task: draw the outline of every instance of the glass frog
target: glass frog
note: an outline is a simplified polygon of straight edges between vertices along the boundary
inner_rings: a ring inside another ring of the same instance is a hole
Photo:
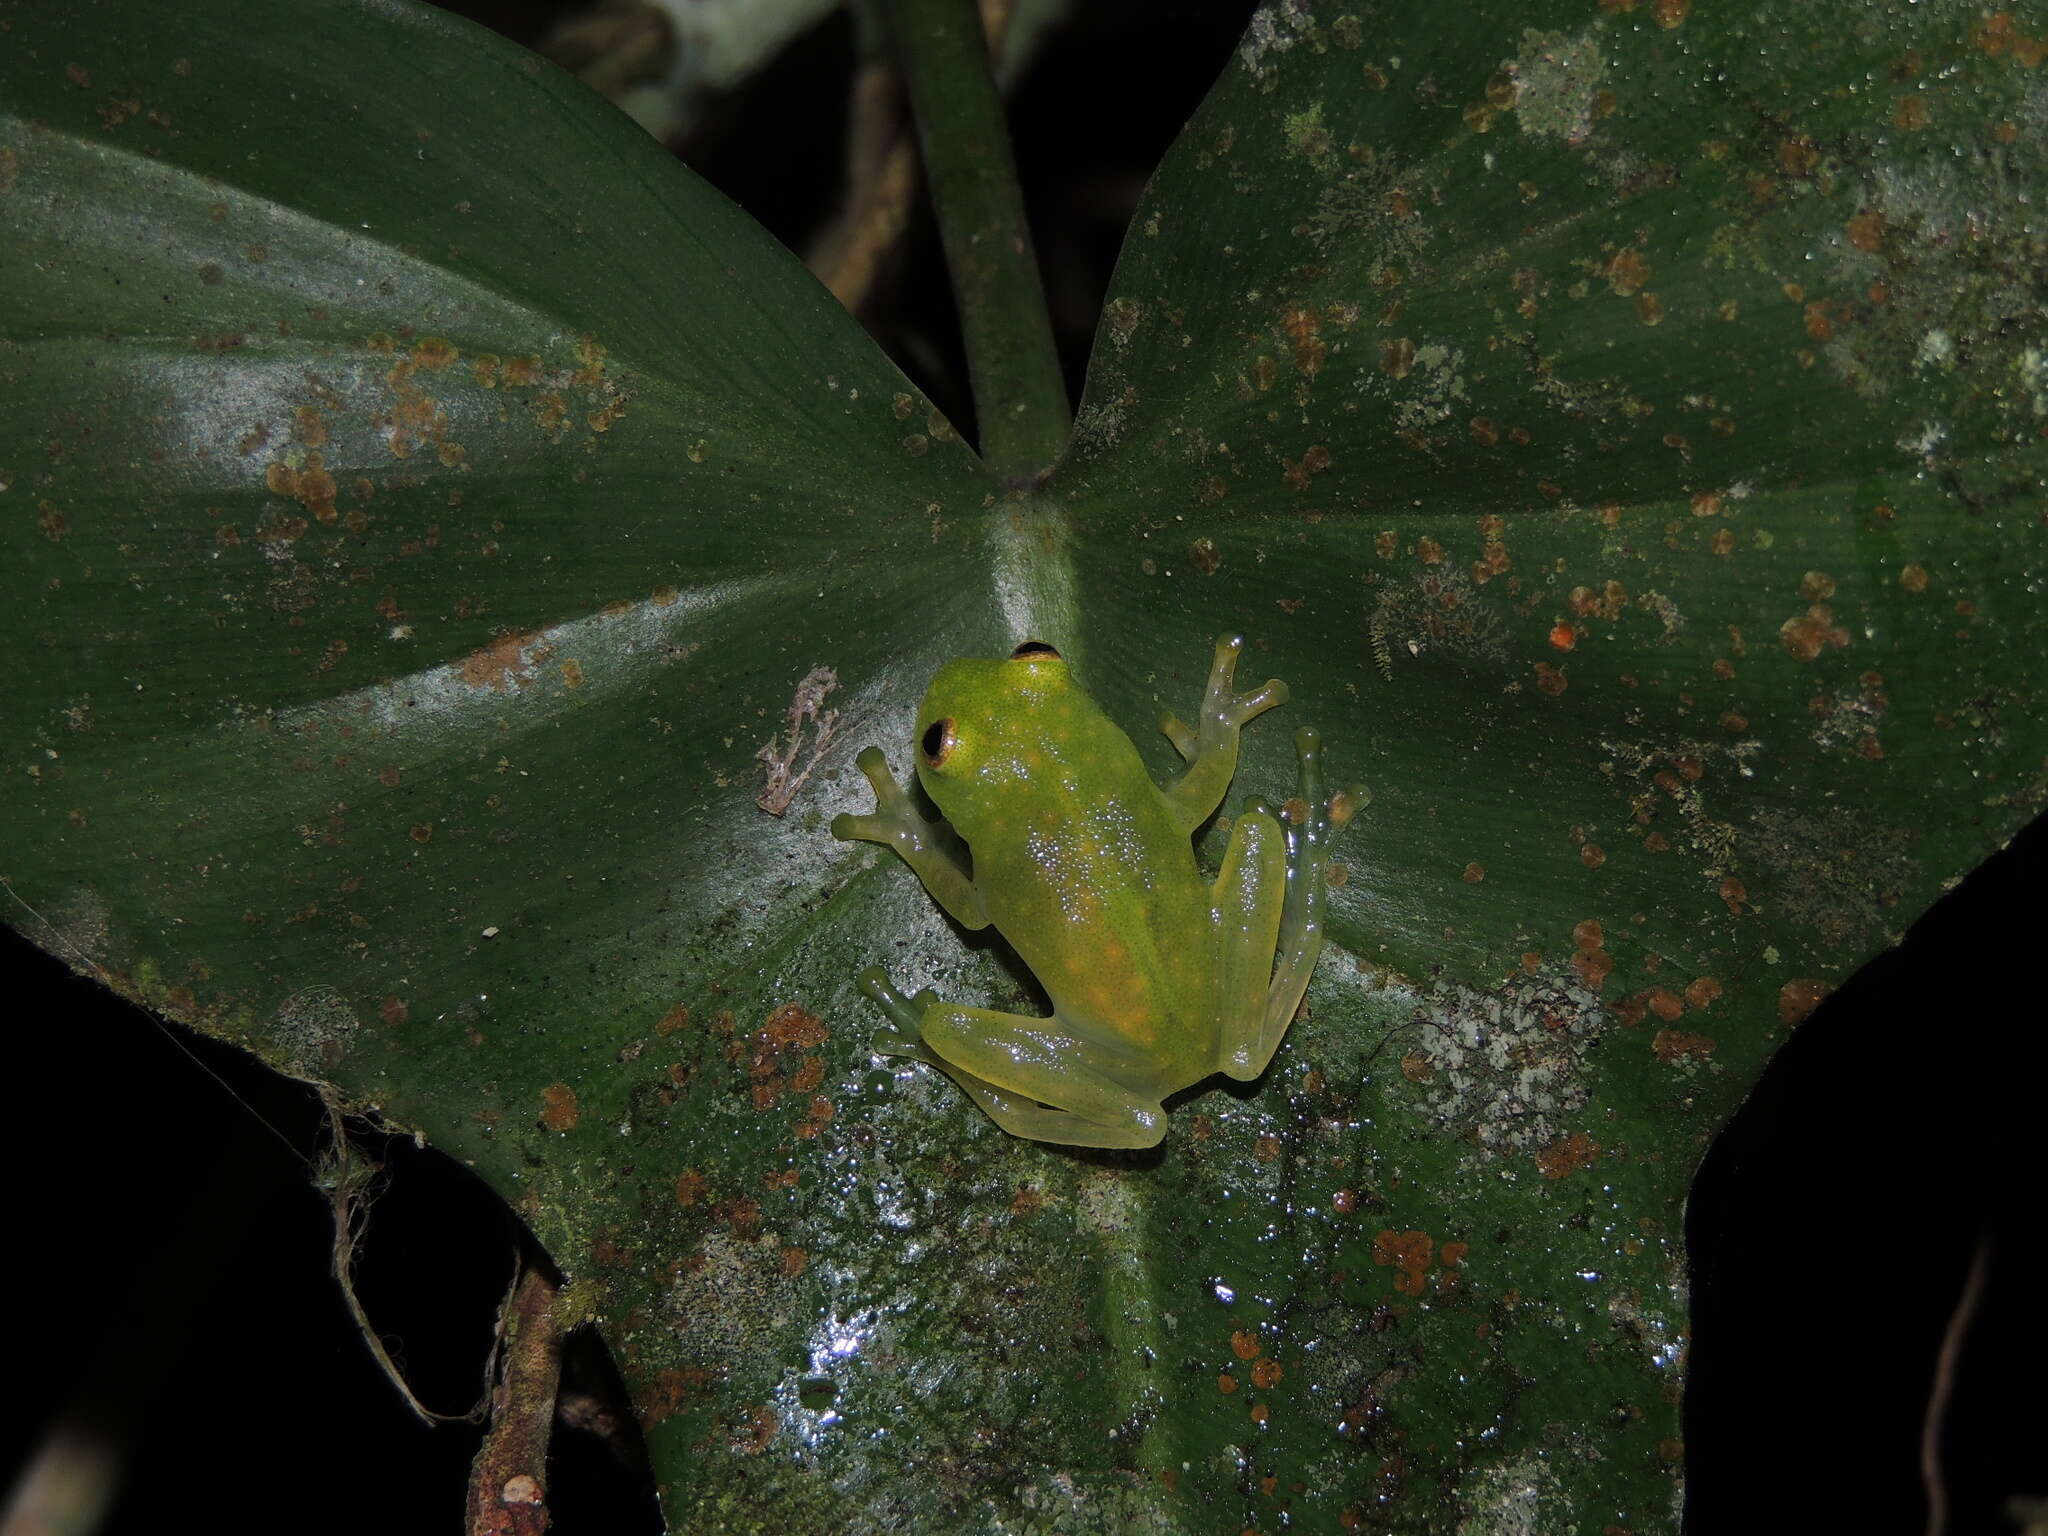
[[[1362,790],[1322,791],[1318,733],[1297,730],[1298,795],[1278,813],[1257,798],[1245,801],[1213,882],[1198,871],[1190,837],[1218,809],[1236,770],[1241,726],[1289,696],[1277,679],[1239,695],[1233,683],[1242,637],[1219,637],[1196,729],[1167,714],[1159,724],[1187,765],[1165,788],[1153,782],[1130,739],[1096,707],[1053,646],[1027,640],[1005,660],[957,659],[937,672],[918,711],[914,751],[918,778],[944,819],[925,821],[872,745],[856,761],[877,796],[874,814],[836,816],[832,835],[894,847],[950,917],[971,930],[993,925],[1038,979],[1054,1010],[1044,1018],[947,1003],[930,990],[906,998],[878,966],[862,972],[857,984],[888,1016],[875,1049],[921,1060],[945,1072],[1003,1128],[1023,1138],[1080,1146],[1141,1148],[1158,1144],[1165,1132],[1164,1098],[1220,1072],[1248,1082],[1262,1074],[1296,1013],[1321,948],[1329,839],[1367,800]]]

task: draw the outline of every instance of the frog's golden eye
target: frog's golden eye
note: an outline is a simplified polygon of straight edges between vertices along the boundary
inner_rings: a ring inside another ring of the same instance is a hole
[[[1043,655],[1060,660],[1060,653],[1050,644],[1028,639],[1013,650],[1010,659],[1020,659]]]
[[[952,753],[956,744],[953,721],[949,716],[931,722],[926,728],[921,738],[921,749],[928,764],[935,768],[941,766]]]

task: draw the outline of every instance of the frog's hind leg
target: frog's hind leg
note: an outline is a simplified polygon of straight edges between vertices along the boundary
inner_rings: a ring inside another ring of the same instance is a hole
[[[1142,1149],[1155,1146],[1164,1138],[1166,1115],[1158,1104],[1137,1107],[1151,1118],[1105,1123],[1087,1119],[1077,1112],[1053,1108],[998,1088],[952,1064],[941,1062],[939,1067],[1001,1127],[1015,1136],[1047,1143],[1108,1149]]]
[[[1327,896],[1327,870],[1331,838],[1371,799],[1363,786],[1352,786],[1324,795],[1321,777],[1321,743],[1318,731],[1305,726],[1295,733],[1299,770],[1297,795],[1284,806],[1288,859],[1287,893],[1280,926],[1279,947],[1264,1018],[1265,1054],[1269,1060],[1298,1010],[1323,945],[1323,911]]]
[[[1240,1080],[1256,1079],[1272,1052],[1263,1045],[1264,1024],[1287,883],[1287,838],[1275,816],[1250,800],[1233,825],[1221,871],[1211,891],[1218,992],[1219,1069]]]
[[[1144,1148],[1158,1144],[1167,1126],[1164,1108],[1110,1078],[1092,1058],[1099,1053],[1059,1028],[1058,1021],[943,1003],[929,990],[907,999],[876,969],[861,976],[860,989],[883,1007],[895,1027],[876,1039],[878,1052],[921,1059],[947,1073],[1001,1128],[1023,1138],[1059,1144],[1108,1148]]]

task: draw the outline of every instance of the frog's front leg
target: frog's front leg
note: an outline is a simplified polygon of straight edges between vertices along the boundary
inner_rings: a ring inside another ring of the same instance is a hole
[[[945,1003],[928,989],[911,1000],[894,988],[881,968],[871,968],[858,978],[859,989],[882,1007],[895,1027],[875,1040],[879,1053],[915,1057],[941,1069],[999,1125],[1016,1136],[1050,1143],[1107,1148],[1142,1148],[1156,1145],[1164,1136],[1166,1116],[1162,1105],[1126,1088],[1102,1070],[1099,1050],[1061,1028],[1058,1018],[1037,1018]]]
[[[896,849],[947,913],[970,931],[990,924],[982,897],[973,882],[967,847],[944,820],[925,821],[894,778],[880,749],[870,746],[857,755],[856,764],[874,789],[878,809],[871,815],[840,814],[834,818],[830,830],[836,839],[873,841]]]
[[[1295,733],[1299,767],[1298,792],[1277,820],[1263,801],[1249,799],[1237,822],[1214,895],[1223,983],[1221,1069],[1240,1080],[1253,1080],[1265,1070],[1297,1011],[1322,947],[1329,841],[1370,798],[1356,787],[1325,795],[1320,780],[1320,735],[1309,727]]]
[[[1261,713],[1286,701],[1289,693],[1284,683],[1274,679],[1243,695],[1233,694],[1235,668],[1244,643],[1242,636],[1226,635],[1218,637],[1197,730],[1191,730],[1171,713],[1161,717],[1160,728],[1190,765],[1181,777],[1164,791],[1176,822],[1189,835],[1216,811],[1235,773],[1241,727]]]

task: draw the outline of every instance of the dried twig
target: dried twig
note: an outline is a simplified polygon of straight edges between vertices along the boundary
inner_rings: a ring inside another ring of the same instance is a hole
[[[466,1510],[466,1536],[540,1536],[551,1522],[546,1500],[547,1459],[556,1405],[564,1334],[560,1291],[544,1274],[528,1266],[518,1277],[500,1313],[500,1331],[505,1340],[500,1376],[491,1395],[491,1425],[471,1467]]]
[[[840,711],[822,709],[825,698],[839,686],[836,672],[822,665],[811,669],[797,685],[788,712],[788,743],[784,748],[781,736],[774,737],[755,755],[766,767],[764,785],[756,804],[775,816],[783,815],[814,771],[836,731]],[[815,734],[808,761],[800,772],[792,771],[803,747],[806,724],[815,724]]]
[[[543,55],[572,73],[616,103],[636,87],[657,84],[671,72],[678,45],[673,19],[658,5],[642,0],[603,0],[596,9],[558,22],[539,46]]]
[[[885,50],[859,65],[850,94],[847,139],[846,192],[840,209],[814,241],[806,263],[849,312],[859,315],[888,262],[895,256],[907,231],[922,181],[914,134],[894,63]],[[1015,0],[980,0],[980,10],[992,54],[1001,55]]]
[[[497,1355],[496,1347],[485,1365],[483,1389],[475,1405],[462,1413],[443,1413],[428,1408],[417,1398],[372,1325],[354,1290],[353,1279],[356,1252],[367,1223],[371,1186],[383,1166],[373,1162],[358,1162],[340,1110],[332,1098],[323,1094],[330,1127],[330,1144],[317,1177],[329,1196],[333,1222],[332,1270],[347,1307],[363,1340],[380,1369],[421,1423],[481,1422],[489,1408]]]
[[[1948,1529],[1948,1497],[1941,1464],[1942,1433],[1961,1349],[1980,1304],[1988,1265],[1990,1242],[1988,1235],[1979,1237],[1967,1275],[1942,1339],[1923,1423],[1920,1452],[1921,1470],[1928,1510],[1926,1536],[1945,1536]]]

